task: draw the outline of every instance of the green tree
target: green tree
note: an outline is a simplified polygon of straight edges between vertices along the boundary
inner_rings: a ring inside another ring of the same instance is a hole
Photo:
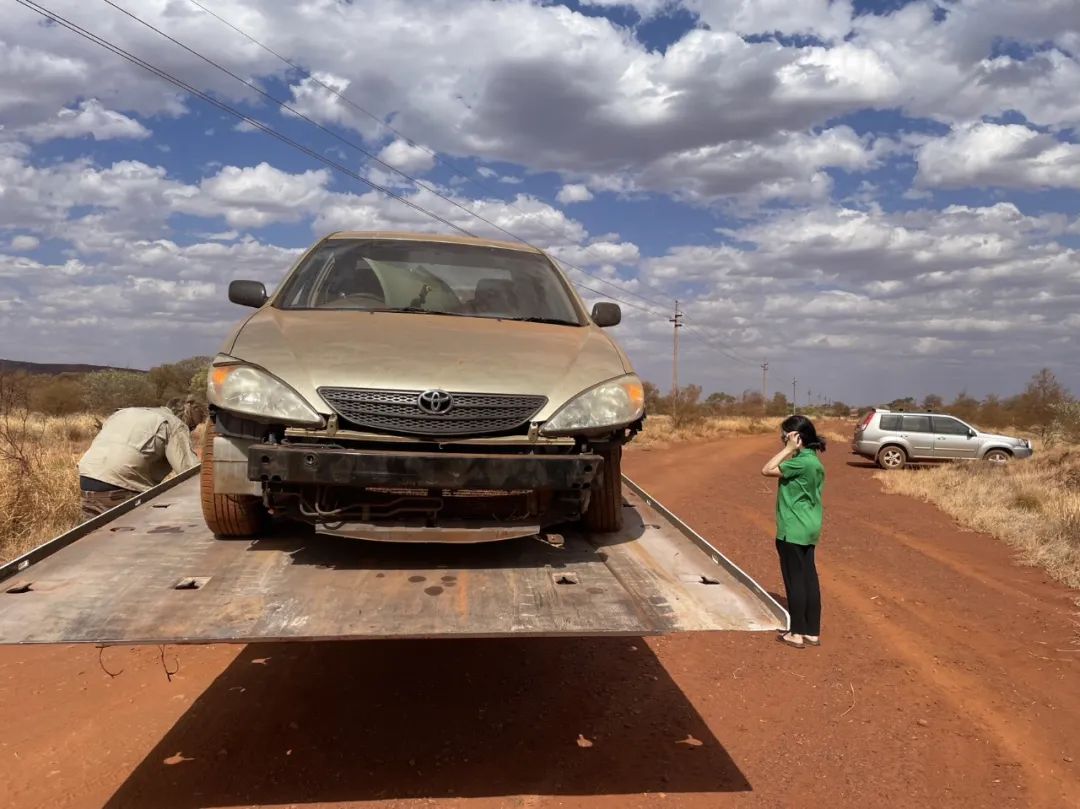
[[[644,392],[645,408],[647,413],[656,415],[669,412],[665,398],[661,393],[659,388],[653,382],[643,381]]]
[[[82,381],[75,377],[65,376],[44,379],[34,385],[30,392],[30,406],[32,410],[49,415],[57,416],[66,415],[80,411],[83,407],[85,387]]]
[[[196,356],[173,363],[159,365],[151,369],[148,374],[148,378],[153,388],[155,397],[158,403],[164,403],[173,398],[186,397],[191,391],[191,385],[194,375],[208,368],[210,361],[210,357]]]
[[[944,407],[944,399],[940,395],[934,394],[929,394],[924,397],[922,405],[923,409],[929,411],[940,412]]]
[[[948,412],[965,421],[974,421],[978,415],[980,406],[978,400],[968,394],[966,390],[960,392],[955,399],[948,407]]]
[[[1052,424],[1055,418],[1055,407],[1072,399],[1068,392],[1049,368],[1043,368],[1033,376],[1024,392],[1019,397],[1019,417],[1024,425],[1045,428]]]
[[[766,406],[766,414],[769,416],[783,416],[791,413],[791,405],[785,394],[778,390]]]
[[[84,381],[85,390],[83,401],[86,409],[96,413],[105,414],[124,407],[141,406],[153,406],[161,403],[158,399],[154,385],[146,374],[136,372],[116,370],[104,370],[88,374]]]
[[[705,401],[706,406],[714,410],[722,410],[729,407],[736,402],[736,398],[725,392],[715,392],[710,394]]]
[[[891,410],[902,410],[909,411],[917,409],[917,403],[915,398],[910,396],[892,400],[892,401],[887,404],[887,408]]]
[[[827,410],[829,415],[836,418],[848,418],[850,415],[851,408],[846,404],[840,401],[833,401],[829,406]]]
[[[989,394],[980,406],[977,419],[980,426],[987,427],[1002,427],[1007,425],[1009,421],[1008,412],[997,395]]]
[[[189,383],[188,394],[196,400],[201,406],[207,404],[207,391],[209,364],[193,375]]]

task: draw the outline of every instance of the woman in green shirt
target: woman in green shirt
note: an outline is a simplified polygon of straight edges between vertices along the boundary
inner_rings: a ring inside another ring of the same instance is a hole
[[[820,645],[821,598],[814,553],[820,536],[822,524],[822,495],[825,473],[817,453],[825,451],[825,441],[818,436],[812,422],[803,415],[792,415],[781,426],[784,448],[765,464],[762,475],[779,478],[776,506],[776,542],[791,620],[790,630],[779,637],[779,641],[796,648]]]

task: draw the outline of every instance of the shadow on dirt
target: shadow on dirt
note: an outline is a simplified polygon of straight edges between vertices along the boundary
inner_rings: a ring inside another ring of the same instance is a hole
[[[749,791],[751,785],[647,646],[637,638],[547,639],[271,643],[248,646],[153,749],[108,802],[108,809],[151,806],[157,809],[192,809],[196,807],[536,794],[567,795]]]

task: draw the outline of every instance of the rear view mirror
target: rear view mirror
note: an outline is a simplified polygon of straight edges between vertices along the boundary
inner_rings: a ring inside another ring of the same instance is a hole
[[[259,308],[265,304],[268,298],[265,287],[261,282],[250,280],[233,280],[229,286],[228,295],[230,302],[244,306]]]
[[[621,309],[618,304],[607,302],[601,302],[595,304],[592,311],[591,317],[597,326],[602,327],[610,327],[618,325],[621,321]]]

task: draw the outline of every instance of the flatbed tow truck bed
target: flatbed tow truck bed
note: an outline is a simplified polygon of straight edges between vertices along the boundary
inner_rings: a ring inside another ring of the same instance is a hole
[[[703,630],[771,630],[788,626],[785,610],[745,573],[630,481],[624,478],[625,528],[616,535],[598,536],[569,532],[562,548],[531,538],[473,545],[413,545],[376,543],[319,535],[302,526],[280,529],[256,539],[215,539],[205,528],[200,509],[196,468],[0,567],[0,643],[186,644],[335,639],[641,635]]]

